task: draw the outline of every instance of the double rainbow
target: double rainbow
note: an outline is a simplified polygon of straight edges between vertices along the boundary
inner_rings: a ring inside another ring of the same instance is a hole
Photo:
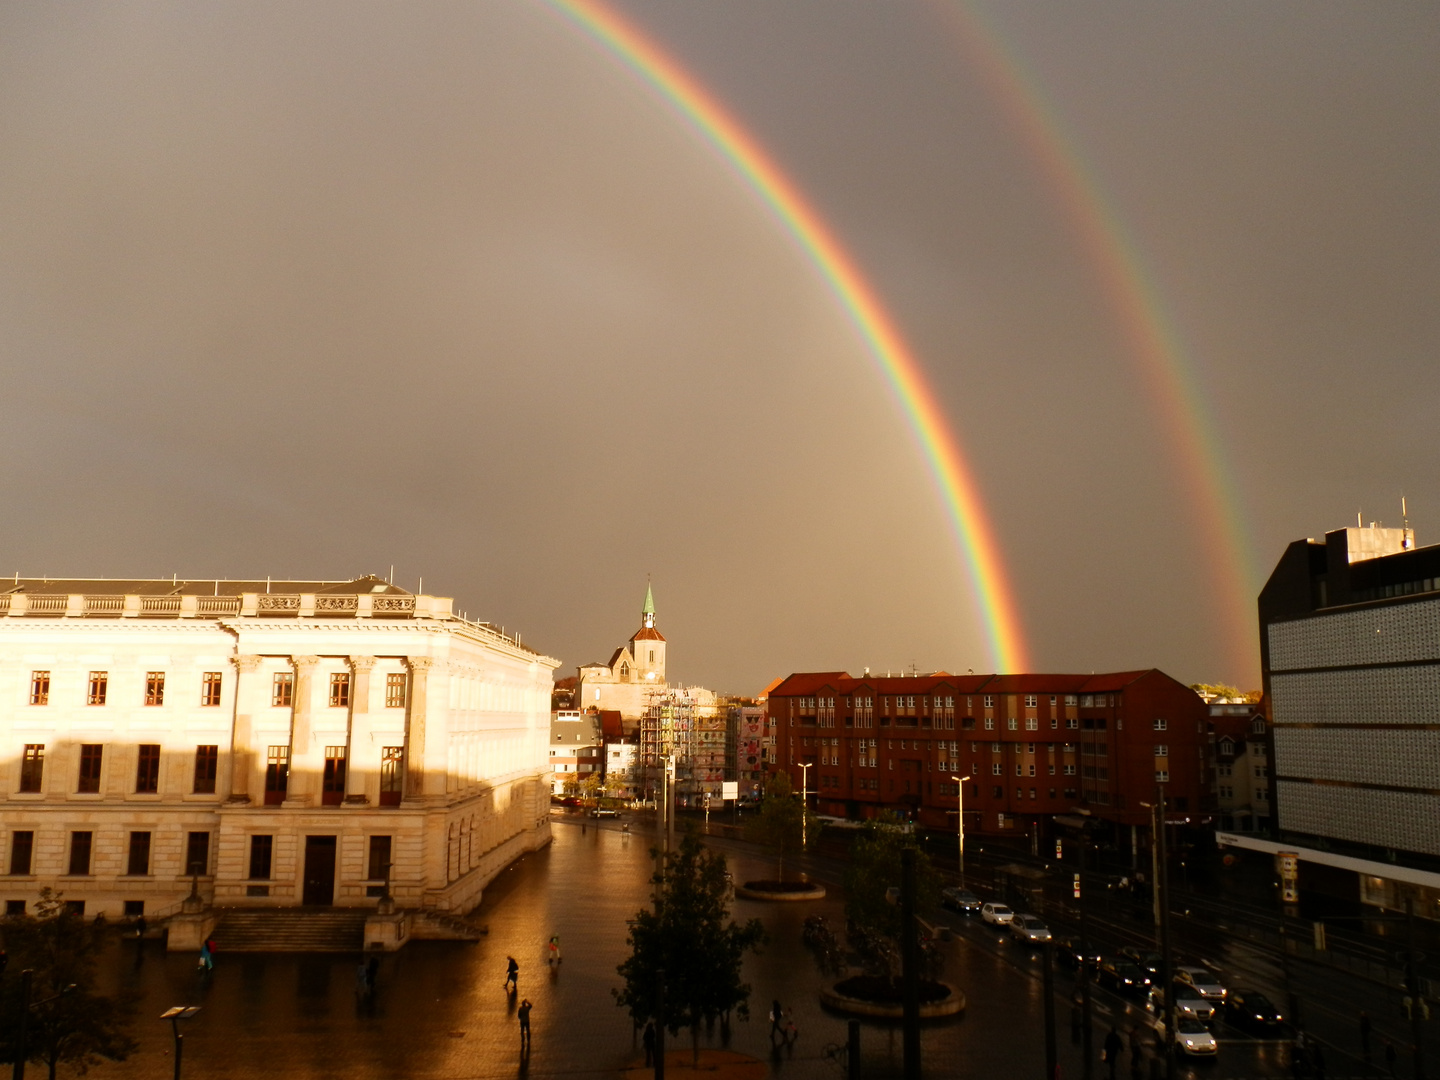
[[[755,193],[802,250],[839,301],[878,366],[916,438],[929,471],[936,484],[970,579],[994,668],[1001,672],[1025,671],[1029,665],[1014,594],[1001,559],[994,529],[985,513],[974,478],[943,411],[920,366],[872,288],[825,222],[768,154],[704,88],[633,25],[598,0],[549,0],[550,5],[618,57],[712,145]]]

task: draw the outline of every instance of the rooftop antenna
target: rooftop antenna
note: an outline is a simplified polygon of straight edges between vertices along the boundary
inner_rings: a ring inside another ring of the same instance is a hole
[[[423,595],[423,575],[419,579],[419,583],[418,594]]]
[[[1362,511],[1357,509],[1357,528],[1363,528],[1362,517]]]
[[[1406,499],[1402,492],[1402,548],[1409,548],[1409,541],[1408,512]]]
[[[394,566],[391,563],[389,576],[387,578],[387,584],[393,583]]]

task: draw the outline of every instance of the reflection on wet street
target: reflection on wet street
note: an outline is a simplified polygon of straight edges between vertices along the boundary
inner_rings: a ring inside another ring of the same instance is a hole
[[[171,1034],[159,1014],[176,1004],[204,1006],[186,1028],[185,1073],[193,1077],[411,1077],[612,1076],[641,1053],[629,1020],[613,1002],[616,968],[626,954],[626,919],[649,901],[650,839],[645,834],[556,822],[554,845],[519,861],[490,886],[476,918],[490,930],[478,943],[417,942],[382,958],[374,1000],[356,996],[356,955],[219,954],[213,974],[197,974],[194,955],[164,955],[153,942],[142,954],[133,939],[117,941],[103,964],[116,989],[137,1008],[134,1033],[142,1049],[127,1062],[99,1066],[97,1078],[163,1077],[170,1067]],[[822,979],[799,939],[805,915],[822,912],[837,929],[844,925],[840,881],[823,863],[811,863],[830,891],[826,900],[802,904],[735,903],[736,918],[761,918],[771,938],[762,954],[747,961],[746,977],[753,989],[751,1019],[735,1023],[729,1047],[770,1061],[772,1076],[837,1080],[845,1071],[824,1049],[845,1044],[846,1019],[823,1011],[816,996]],[[965,990],[971,1003],[965,1017],[927,1025],[924,1040],[927,1076],[1044,1076],[1042,1005],[1038,962],[1012,956],[973,928],[949,946],[945,978]],[[897,1076],[900,1070],[899,1028],[866,1023],[862,1037],[865,1076]],[[727,855],[736,880],[773,875],[773,866],[741,845],[716,840],[712,845]],[[782,1051],[771,1046],[766,1012],[776,997],[793,1012],[800,1038]],[[520,997],[532,1002],[533,1051],[522,1068],[516,1007]],[[1062,1007],[1057,1009],[1064,1075],[1080,1076]],[[519,999],[502,988],[510,955],[519,963]],[[559,933],[562,959],[554,969],[545,962],[547,941]],[[689,1037],[683,1034],[671,1054],[689,1049]],[[1068,989],[1069,975],[1057,973],[1057,991]],[[718,1045],[719,1033],[702,1036],[702,1045]]]

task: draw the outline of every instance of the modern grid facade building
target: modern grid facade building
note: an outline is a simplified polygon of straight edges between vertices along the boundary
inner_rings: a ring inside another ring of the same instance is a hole
[[[804,783],[821,812],[856,819],[891,810],[934,828],[954,827],[959,792],[952,776],[969,776],[963,795],[966,830],[993,833],[1047,831],[1050,817],[1083,808],[1116,826],[1148,827],[1157,783],[1165,784],[1172,818],[1201,817],[1213,811],[1207,708],[1196,693],[1158,669],[1097,675],[947,675],[855,678],[843,672],[793,674],[769,689],[767,707],[776,739],[776,757],[798,791]]]
[[[1222,836],[1222,843],[1299,855],[1301,895],[1309,888],[1347,899],[1396,909],[1412,899],[1418,915],[1440,918],[1440,545],[1417,549],[1412,529],[1346,528],[1289,545],[1259,596],[1262,671],[1271,724],[1272,796],[1276,832],[1264,841]]]
[[[462,911],[475,906],[487,881],[517,856],[547,842],[549,708],[553,661],[489,626],[455,616],[448,598],[413,594],[373,577],[340,582],[17,579],[0,587],[0,892],[9,910],[23,910],[48,886],[88,913],[171,915],[196,883],[203,899],[218,906],[373,905],[387,887],[402,908]]]

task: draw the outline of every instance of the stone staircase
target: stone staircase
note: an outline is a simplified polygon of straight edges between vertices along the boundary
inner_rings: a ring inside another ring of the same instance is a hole
[[[212,934],[219,954],[236,952],[362,952],[367,910],[326,908],[240,909],[220,909],[217,925]]]

